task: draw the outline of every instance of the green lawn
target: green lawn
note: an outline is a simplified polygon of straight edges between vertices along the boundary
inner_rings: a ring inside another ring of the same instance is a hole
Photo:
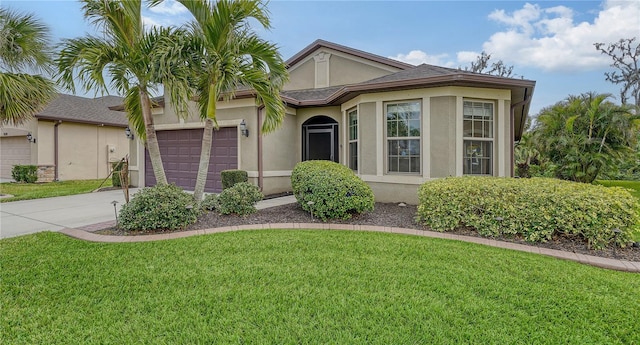
[[[0,194],[10,194],[15,197],[0,199],[0,202],[5,202],[52,197],[88,193],[98,188],[104,179],[97,179],[95,180],[79,180],[63,181],[47,183],[0,183]],[[102,187],[112,186],[111,179],[107,179]]]
[[[44,233],[0,240],[0,344],[211,344],[215,343],[310,344],[639,344],[640,340],[637,323],[640,318],[640,275],[606,270],[537,255],[459,242],[392,234],[342,231],[265,230],[233,232],[158,242],[107,244],[82,242],[56,233]]]
[[[613,180],[600,180],[595,182],[602,185],[607,187],[611,187],[616,186],[625,188],[630,189],[632,194],[640,201],[640,181]]]

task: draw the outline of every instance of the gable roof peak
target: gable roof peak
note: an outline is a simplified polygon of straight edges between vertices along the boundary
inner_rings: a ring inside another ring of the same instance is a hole
[[[335,43],[320,39],[316,39],[316,40],[296,54],[290,58],[285,62],[288,68],[303,60],[317,50],[321,48],[328,48],[343,53],[355,56],[364,59],[403,70],[409,69],[416,66],[406,63],[363,51]]]

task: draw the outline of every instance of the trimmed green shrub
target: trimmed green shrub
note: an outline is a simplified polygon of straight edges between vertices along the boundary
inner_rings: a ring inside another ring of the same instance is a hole
[[[352,170],[345,166],[331,161],[307,161],[296,164],[291,177],[292,188],[298,202],[305,211],[311,212],[313,216],[323,220],[340,218],[345,219],[350,218],[352,214],[374,210],[374,195],[371,189],[366,183],[356,176]]]
[[[218,194],[210,194],[206,195],[202,202],[200,204],[200,208],[203,210],[211,211],[215,210],[218,200]]]
[[[221,180],[223,189],[227,189],[233,186],[238,183],[244,182],[248,182],[248,175],[246,171],[242,170],[237,170],[234,169],[230,170],[225,170],[221,171]]]
[[[121,176],[120,172],[124,170],[124,171],[128,171],[128,167],[126,162],[122,161],[117,161],[119,162],[113,162],[111,163],[112,167],[112,185],[115,187],[121,187],[122,185]]]
[[[256,212],[255,204],[259,201],[263,199],[263,195],[258,187],[248,182],[240,182],[229,188],[225,189],[219,194],[215,208],[220,214],[230,214],[247,215]]]
[[[486,177],[452,177],[426,182],[419,189],[419,204],[416,217],[416,221],[438,231],[446,231],[465,226],[472,227],[485,236],[494,236],[502,234],[521,235],[529,242],[544,242],[549,240],[555,235],[575,235],[584,238],[592,248],[602,248],[614,241],[615,236],[613,229],[620,229],[617,244],[624,247],[631,242],[631,234],[640,228],[640,204],[627,190],[546,178],[517,179]]]
[[[194,203],[193,196],[185,192],[179,187],[173,184],[168,185],[158,185],[151,187],[147,187],[137,192],[129,203],[124,204],[120,212],[119,222],[118,226],[127,231],[138,230],[148,230],[163,229],[172,230],[182,228],[197,221],[198,208],[193,206]]]
[[[12,169],[12,177],[16,182],[31,183],[35,183],[37,180],[37,166],[33,165],[15,165]]]

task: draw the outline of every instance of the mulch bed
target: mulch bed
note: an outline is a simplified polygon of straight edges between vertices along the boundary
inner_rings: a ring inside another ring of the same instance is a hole
[[[297,204],[290,204],[261,210],[245,217],[233,215],[220,215],[214,212],[209,212],[201,216],[199,221],[182,230],[192,230],[252,224],[285,223],[312,223],[321,221],[312,217]],[[429,228],[415,223],[416,206],[408,205],[403,207],[390,203],[375,203],[375,211],[353,216],[347,220],[332,220],[331,223],[386,226],[391,227],[399,227],[423,230],[430,230]],[[498,237],[494,239],[516,243],[590,255],[634,261],[640,261],[640,247],[615,248],[615,256],[613,248],[609,248],[602,250],[592,250],[587,247],[586,242],[576,236],[556,236],[551,241],[544,243],[530,243],[517,236],[511,237]],[[142,235],[167,232],[161,231],[126,233],[118,229],[112,228],[95,232],[107,235]],[[448,233],[470,236],[481,237],[474,229],[462,228]]]

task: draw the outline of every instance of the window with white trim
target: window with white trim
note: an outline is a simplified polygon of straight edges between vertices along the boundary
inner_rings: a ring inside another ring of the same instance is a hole
[[[358,170],[358,116],[357,109],[354,109],[348,112],[348,121],[349,136],[348,140],[349,154],[349,167],[353,170],[357,172]]]
[[[405,101],[405,102],[385,103],[386,125],[387,159],[387,172],[392,173],[420,173],[421,169],[421,101]]]
[[[469,175],[493,175],[494,123],[494,103],[481,101],[463,101],[463,173]]]

